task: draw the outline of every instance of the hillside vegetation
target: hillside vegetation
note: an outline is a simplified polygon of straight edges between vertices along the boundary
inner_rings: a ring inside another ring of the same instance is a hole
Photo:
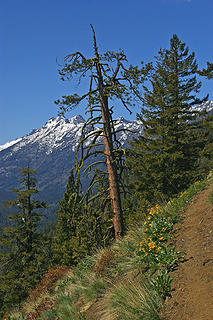
[[[156,206],[151,208],[143,218],[138,226],[128,232],[124,239],[115,243],[110,247],[100,250],[94,255],[85,257],[76,267],[72,268],[60,266],[54,269],[50,269],[20,308],[8,315],[5,319],[15,320],[46,319],[78,320],[83,319],[93,320],[104,319],[108,320],[119,319],[127,320],[132,319],[145,319],[150,320],[165,319],[164,304],[166,298],[172,294],[171,289],[174,272],[185,260],[184,252],[177,251],[175,240],[176,230],[181,228],[183,222],[181,213],[191,206],[191,201],[196,194],[212,182],[212,171],[205,180],[195,182],[189,189],[170,201],[164,206]]]

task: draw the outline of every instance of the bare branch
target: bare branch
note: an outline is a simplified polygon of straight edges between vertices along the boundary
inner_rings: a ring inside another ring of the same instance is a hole
[[[125,108],[127,109],[131,116],[132,112],[131,110],[130,110],[122,97],[120,97],[120,99]]]

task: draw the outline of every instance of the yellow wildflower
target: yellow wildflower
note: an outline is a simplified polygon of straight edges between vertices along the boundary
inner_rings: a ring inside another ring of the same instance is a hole
[[[150,215],[153,215],[155,212],[155,208],[152,207],[149,212]]]
[[[155,248],[155,242],[152,241],[148,243],[149,248],[151,249]]]
[[[163,237],[160,237],[159,239],[160,241],[163,240]]]

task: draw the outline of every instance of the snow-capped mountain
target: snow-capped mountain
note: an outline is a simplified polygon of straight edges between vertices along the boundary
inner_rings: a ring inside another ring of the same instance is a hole
[[[12,147],[12,152],[15,152],[28,145],[33,145],[38,147],[38,150],[43,150],[46,154],[50,154],[52,152],[57,149],[62,149],[66,147],[67,143],[71,143],[73,152],[75,151],[79,141],[82,133],[81,131],[85,121],[82,116],[78,115],[69,119],[62,117],[52,118],[43,126],[39,129],[35,129],[29,134],[21,138],[12,141],[0,146],[0,151],[7,149]],[[129,121],[123,118],[124,117],[119,117],[115,123],[116,127],[119,131],[118,138],[122,145],[133,135],[128,130],[135,132],[142,133],[142,128],[139,121]],[[88,139],[86,145],[90,143],[91,139]],[[128,131],[121,132],[122,128]]]
[[[213,114],[213,101],[208,101],[200,105],[194,107],[194,108],[196,111],[200,111],[200,112],[205,110],[209,116],[210,115]]]
[[[73,146],[75,146],[80,138],[81,132],[82,127],[85,121],[84,121],[83,117],[79,116],[75,116],[69,120],[63,117],[52,118],[43,126],[39,129],[35,129],[29,134],[23,137],[0,146],[0,151],[7,149],[13,146],[13,152],[17,151],[21,148],[29,144],[34,144],[34,145],[38,144],[38,147],[42,149],[45,148],[47,154],[51,152],[54,148],[60,148],[65,143],[64,139],[67,135],[72,141]]]
[[[82,131],[85,121],[82,116],[78,115],[68,119],[64,117],[51,118],[46,124],[39,129],[35,129],[29,134],[0,146],[0,200],[10,200],[5,198],[5,194],[9,195],[11,189],[19,186],[19,173],[18,169],[29,165],[32,169],[37,171],[37,175],[39,194],[41,199],[50,203],[56,203],[62,198],[70,171],[75,163],[75,154],[76,148],[81,137]],[[121,117],[116,120],[116,127],[118,131],[117,138],[124,147],[127,143],[139,134],[143,134],[143,127],[139,121],[128,121]],[[213,114],[213,101],[209,101],[196,108],[200,111],[205,109],[208,115]],[[86,183],[84,176],[81,182]],[[87,140],[86,144],[89,144],[91,140]],[[123,132],[122,129],[128,129]]]
[[[75,162],[75,154],[76,148],[81,137],[82,131],[85,121],[82,116],[77,115],[69,119],[63,117],[51,118],[46,124],[39,129],[33,130],[30,134],[0,146],[0,189],[8,191],[15,187],[19,186],[19,173],[18,168],[26,167],[29,163],[30,168],[37,171],[37,177],[41,198],[51,203],[60,200],[64,192],[68,177],[71,169]],[[121,117],[116,120],[116,127],[119,131],[117,137],[122,146],[136,134],[142,133],[142,127],[138,121],[128,121]],[[89,144],[91,140],[87,140],[86,144]],[[128,131],[121,131],[125,128]]]

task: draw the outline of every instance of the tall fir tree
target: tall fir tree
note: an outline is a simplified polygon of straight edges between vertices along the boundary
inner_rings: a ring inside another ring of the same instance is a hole
[[[111,221],[109,217],[111,212],[108,211],[100,205],[102,202],[99,197],[93,196],[94,200],[90,203],[86,203],[81,200],[83,196],[79,191],[79,181],[74,178],[73,169],[71,171],[63,198],[60,202],[60,206],[58,212],[58,217],[56,227],[56,232],[54,237],[52,246],[53,256],[53,263],[59,265],[75,265],[85,256],[92,253],[92,251],[109,243],[112,238],[112,227],[110,231]]]
[[[16,200],[6,202],[6,206],[12,206],[16,208],[16,213],[10,216],[9,215],[10,226],[3,229],[0,240],[0,245],[5,249],[1,255],[1,260],[0,267],[1,271],[0,278],[0,314],[2,315],[6,311],[18,304],[27,296],[29,292],[41,278],[42,274],[46,271],[48,264],[45,249],[45,244],[38,230],[38,225],[41,219],[41,214],[40,209],[46,208],[47,204],[38,200],[35,196],[39,192],[36,188],[36,179],[33,174],[37,173],[28,167],[21,169],[21,188],[14,189],[16,196]]]
[[[73,249],[77,244],[75,246],[75,240],[76,228],[78,224],[79,217],[81,213],[81,208],[79,204],[81,198],[79,192],[79,183],[75,181],[73,174],[73,170],[72,169],[69,177],[63,199],[59,202],[60,206],[57,212],[58,216],[56,227],[56,232],[54,237],[52,246],[53,254],[53,260],[55,264],[68,265],[72,265],[77,261],[75,261]]]
[[[198,112],[192,109],[194,106],[204,101],[197,98],[201,83],[196,79],[197,65],[194,53],[189,53],[189,48],[174,35],[171,39],[169,49],[160,50],[156,59],[151,68],[149,63],[150,81],[148,86],[144,87],[143,108],[139,117],[144,127],[144,135],[135,140],[131,145],[128,163],[134,176],[134,185],[141,198],[141,202],[142,206],[147,206],[154,202],[166,200],[170,197],[186,188],[199,174],[198,169],[200,153],[203,149],[206,141],[205,132],[201,131],[201,117],[198,121]]]

